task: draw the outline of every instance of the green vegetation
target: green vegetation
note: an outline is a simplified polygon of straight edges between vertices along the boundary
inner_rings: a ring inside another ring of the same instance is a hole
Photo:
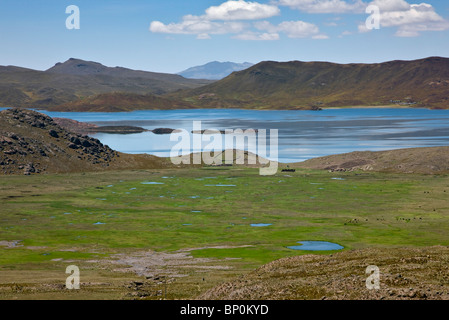
[[[321,240],[339,243],[348,249],[370,247],[396,247],[449,245],[447,195],[449,191],[449,179],[445,176],[403,175],[372,173],[333,173],[303,170],[288,175],[280,173],[274,176],[258,176],[258,169],[204,169],[187,170],[139,171],[84,174],[30,176],[3,176],[0,182],[2,198],[0,232],[0,241],[22,240],[19,247],[1,249],[0,262],[2,266],[47,262],[54,258],[73,259],[86,259],[93,255],[115,253],[131,249],[147,249],[168,252],[189,248],[204,248],[192,251],[193,257],[239,258],[251,268],[281,257],[303,254],[286,248],[301,240]],[[250,227],[253,222],[273,224],[267,227]],[[249,246],[224,249],[206,249],[215,246]],[[164,184],[142,184],[142,182],[158,182]]]

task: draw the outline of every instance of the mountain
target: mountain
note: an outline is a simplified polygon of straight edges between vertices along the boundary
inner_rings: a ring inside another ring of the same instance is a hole
[[[56,106],[45,108],[51,111],[82,112],[123,112],[137,110],[148,110],[155,109],[159,110],[176,109],[188,109],[193,108],[192,105],[181,100],[175,100],[150,94],[143,95],[139,94],[118,92],[112,93],[104,93],[88,97]]]
[[[424,59],[409,61],[394,61],[372,64],[340,64],[324,62],[280,62],[266,61],[242,71],[233,73],[224,79],[202,87],[177,93],[173,96],[184,99],[198,107],[217,108],[291,109],[317,109],[321,107],[340,107],[351,106],[400,104],[409,106],[439,108],[449,108],[449,58],[431,57]]]
[[[214,61],[201,66],[192,67],[177,74],[186,78],[191,79],[199,79],[220,80],[228,76],[233,72],[244,70],[254,65],[248,62],[243,63],[223,62]]]
[[[98,94],[118,91],[123,92],[141,94],[164,94],[182,89],[190,89],[211,83],[211,81],[186,79],[179,75],[139,71],[119,67],[111,68],[98,63],[71,58],[63,63],[58,63],[53,67],[45,71],[41,71],[11,66],[0,66],[0,105],[7,107],[39,107],[44,108],[56,106]]]

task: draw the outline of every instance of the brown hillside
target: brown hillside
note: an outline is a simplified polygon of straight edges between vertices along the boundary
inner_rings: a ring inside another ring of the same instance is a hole
[[[46,108],[49,110],[56,111],[87,112],[91,111],[100,112],[120,112],[136,110],[161,109],[187,109],[192,107],[189,103],[182,101],[178,101],[161,97],[155,95],[149,94],[144,95],[129,93],[113,92],[115,93],[105,93],[82,99],[57,106]]]
[[[282,63],[270,61],[262,62],[243,71],[236,72],[220,81],[198,88],[173,94],[190,102],[196,106],[207,107],[249,108],[266,109],[314,109],[322,107],[337,107],[371,105],[370,106],[395,104],[416,107],[449,108],[449,58],[432,57],[424,59],[411,61],[395,61],[373,64],[339,64],[323,62],[305,62],[295,61]]]
[[[0,103],[2,107],[46,108],[63,104],[103,93],[121,92],[141,94],[154,94],[159,95],[183,89],[190,89],[211,83],[209,80],[186,79],[178,75],[134,70],[118,67],[108,67],[99,63],[72,58],[63,63],[58,63],[53,67],[45,71],[41,71],[11,66],[0,66]]]
[[[430,147],[428,148],[418,148],[404,149],[374,152],[357,152],[321,157],[308,160],[300,163],[290,164],[290,167],[297,168],[320,169],[334,171],[353,171],[357,170],[370,171],[400,173],[412,173],[435,174],[449,173],[449,147]]]

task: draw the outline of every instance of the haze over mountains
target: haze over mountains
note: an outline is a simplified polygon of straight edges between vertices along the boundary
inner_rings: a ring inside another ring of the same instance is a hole
[[[111,68],[97,63],[74,59],[58,64],[46,71],[39,71],[9,66],[0,68],[0,106],[9,107],[30,107],[63,111],[125,111],[151,109],[223,108],[274,109],[317,109],[330,107],[399,105],[408,107],[449,108],[449,58],[431,57],[423,59],[410,61],[394,61],[372,64],[340,64],[324,62],[303,62],[299,61],[285,62],[265,61],[241,71],[234,72],[220,81],[187,79],[179,75],[137,71],[119,67]]]
[[[221,80],[231,74],[232,72],[244,70],[254,65],[254,64],[247,62],[242,63],[224,62],[213,61],[204,65],[200,66],[193,67],[179,73],[178,74],[186,78],[193,79]]]

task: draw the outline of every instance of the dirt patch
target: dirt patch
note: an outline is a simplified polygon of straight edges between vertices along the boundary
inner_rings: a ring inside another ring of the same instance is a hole
[[[23,247],[21,246],[24,246],[19,243],[23,240],[14,240],[12,241],[0,241],[0,246],[8,248]]]
[[[217,246],[213,247],[206,247],[182,249],[172,253],[149,251],[138,252],[129,254],[120,253],[110,257],[113,258],[101,262],[120,266],[113,269],[113,271],[124,272],[133,272],[139,276],[143,276],[148,279],[163,275],[172,278],[186,277],[187,273],[186,270],[226,270],[232,268],[227,265],[223,265],[223,259],[219,260],[207,258],[195,258],[191,255],[191,251],[205,249],[220,249],[237,248],[230,246]],[[242,247],[249,247],[247,246],[239,246],[238,248]]]

